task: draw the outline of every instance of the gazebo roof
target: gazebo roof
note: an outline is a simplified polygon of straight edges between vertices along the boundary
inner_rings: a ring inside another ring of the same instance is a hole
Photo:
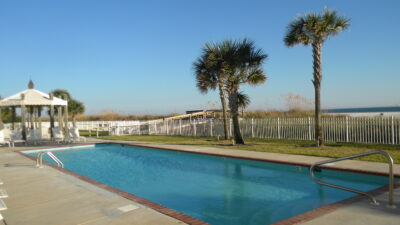
[[[8,97],[1,100],[0,101],[0,107],[21,106],[21,105],[30,106],[48,106],[52,105],[57,106],[64,106],[69,105],[67,101],[60,98],[54,97],[51,101],[49,94],[44,93],[35,89],[33,89],[33,83],[30,82],[29,87],[29,89],[27,89],[18,93]]]

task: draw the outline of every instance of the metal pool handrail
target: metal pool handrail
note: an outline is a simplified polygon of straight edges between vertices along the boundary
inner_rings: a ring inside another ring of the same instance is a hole
[[[376,150],[374,151],[368,152],[349,156],[333,159],[323,161],[312,164],[310,168],[310,175],[313,180],[317,183],[323,185],[351,192],[367,196],[371,201],[372,203],[377,205],[378,203],[374,197],[368,193],[349,188],[337,185],[326,183],[320,180],[315,177],[314,172],[315,167],[325,164],[330,163],[346,160],[356,158],[370,155],[375,154],[379,154],[383,155],[387,158],[389,166],[389,182],[388,207],[391,208],[395,208],[393,195],[394,187],[393,161],[392,157],[386,152],[380,150]]]
[[[43,155],[46,154],[52,159],[56,162],[58,167],[64,168],[64,165],[61,160],[58,159],[53,153],[48,151],[49,152],[39,152],[36,159],[36,167],[43,168]]]

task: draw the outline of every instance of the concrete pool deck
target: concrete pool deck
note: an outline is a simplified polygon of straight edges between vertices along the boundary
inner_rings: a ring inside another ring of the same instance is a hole
[[[171,225],[180,225],[185,223],[171,217],[167,216],[147,207],[79,179],[48,166],[42,169],[35,168],[35,162],[15,152],[8,148],[0,148],[0,178],[4,183],[0,188],[6,190],[9,197],[3,199],[9,209],[0,212],[5,219],[8,225],[90,225],[124,225],[128,224],[147,225],[158,225],[162,224]]]
[[[33,149],[32,147],[11,149],[0,147],[0,178],[5,182],[0,188],[7,190],[9,197],[4,200],[8,206],[8,210],[0,212],[6,220],[8,225],[25,224],[90,224],[155,224],[159,225],[178,224],[186,224],[181,221],[160,213],[150,208],[76,178],[51,167],[40,169],[34,168],[34,162],[14,151],[25,149]],[[400,189],[396,188],[395,195],[397,209],[389,209],[385,207],[387,203],[387,191],[377,196],[380,206],[371,206],[364,197],[322,215],[301,223],[306,225],[327,224],[369,224],[373,225],[382,224],[399,224],[400,218]],[[151,147],[175,149],[201,153],[225,155],[240,157],[280,161],[302,164],[308,164],[327,159],[320,157],[316,157],[235,150],[193,146],[148,143],[129,141],[114,141],[120,143],[141,145]],[[339,168],[357,170],[366,170],[370,172],[387,173],[387,164],[358,161],[345,161],[331,165]],[[138,208],[127,212],[117,209],[126,206],[133,208]],[[394,172],[400,176],[400,165],[395,165]],[[88,142],[114,142],[95,139],[89,139]],[[294,224],[290,221],[283,221],[279,224]]]

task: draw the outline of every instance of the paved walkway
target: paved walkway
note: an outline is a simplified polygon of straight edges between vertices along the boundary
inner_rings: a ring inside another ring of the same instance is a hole
[[[132,201],[66,174],[50,167],[39,169],[33,168],[34,162],[3,146],[0,150],[0,178],[6,183],[0,187],[7,190],[9,197],[5,201],[9,209],[0,212],[6,219],[8,225],[28,224],[33,225],[38,224],[42,225],[85,224],[91,225],[98,224],[138,224],[142,225],[153,224],[161,225],[184,224],[184,223]],[[398,225],[400,220],[400,190],[396,189],[396,198],[397,209],[387,209],[385,206],[387,202],[387,192],[377,197],[381,204],[377,207],[369,204],[367,199],[363,199],[354,203],[304,223],[305,225],[334,224],[363,224],[368,225],[389,224]],[[153,147],[172,148],[187,151],[209,153],[272,160],[285,161],[308,164],[326,159],[321,157],[315,157],[235,150],[182,145],[173,145],[136,142],[126,142],[128,143],[144,145]],[[330,166],[359,170],[365,170],[373,172],[387,172],[387,164],[358,161],[344,161]],[[395,173],[400,174],[400,165],[395,165]],[[102,140],[90,139],[89,141],[103,142]]]

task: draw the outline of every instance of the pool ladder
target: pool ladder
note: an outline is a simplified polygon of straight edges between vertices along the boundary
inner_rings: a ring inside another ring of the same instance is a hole
[[[64,165],[61,160],[59,160],[52,152],[46,151],[48,152],[39,152],[36,159],[36,167],[41,168],[43,168],[43,155],[47,154],[52,160],[56,162],[58,167],[64,168]]]
[[[394,201],[393,195],[394,189],[394,183],[393,164],[393,160],[391,156],[386,152],[380,150],[376,150],[374,151],[368,152],[349,156],[333,159],[323,161],[312,164],[310,168],[310,175],[313,180],[317,183],[323,185],[351,192],[359,194],[366,196],[371,200],[372,204],[379,205],[379,204],[376,200],[371,194],[353,189],[341,186],[323,182],[315,177],[314,172],[315,168],[324,164],[326,164],[345,160],[352,159],[365,156],[376,154],[380,154],[386,157],[388,161],[389,167],[389,184],[388,203],[387,207],[390,208],[396,208]]]

